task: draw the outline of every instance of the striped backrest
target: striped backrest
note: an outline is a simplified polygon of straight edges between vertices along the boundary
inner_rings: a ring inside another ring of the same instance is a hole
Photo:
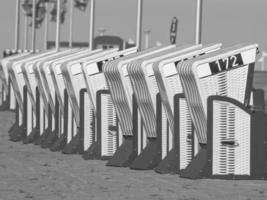
[[[148,137],[153,138],[157,137],[157,122],[156,118],[157,112],[156,97],[159,92],[158,87],[153,68],[153,63],[157,62],[157,61],[166,59],[173,56],[182,54],[192,50],[199,46],[190,46],[186,45],[181,47],[177,47],[157,54],[152,55],[143,59],[131,62],[128,66],[128,70],[131,83],[137,102],[138,108],[139,108],[146,132]],[[166,119],[162,124],[166,124]],[[165,112],[162,113],[165,115]],[[168,130],[164,130],[165,132]]]
[[[47,82],[45,87],[48,93],[52,88],[53,92],[54,90],[53,95],[57,95],[54,98],[50,97],[49,100],[51,107],[54,107],[53,99],[57,98],[57,99],[59,103],[59,109],[62,115],[64,111],[64,92],[66,88],[66,86],[63,77],[61,67],[64,63],[70,62],[74,60],[78,60],[90,55],[98,52],[102,50],[98,50],[90,51],[86,49],[87,50],[82,50],[70,56],[63,57],[49,64],[48,68],[46,70],[44,69],[40,70],[44,73],[43,74],[45,78],[50,80],[49,83]]]
[[[171,129],[172,133],[174,130],[174,104],[173,99],[174,101],[174,96],[178,94],[183,94],[183,89],[181,84],[180,77],[177,71],[175,64],[180,62],[186,60],[206,54],[220,49],[221,45],[222,44],[215,44],[213,45],[206,45],[202,47],[197,48],[189,52],[187,52],[183,54],[171,57],[167,59],[161,60],[153,64],[153,70],[155,71],[155,75],[157,82],[160,94],[162,101]]]
[[[74,51],[70,49],[65,51],[57,52],[57,53],[45,56],[37,60],[30,61],[22,65],[22,72],[29,96],[32,105],[33,111],[33,112],[37,113],[36,102],[36,90],[37,84],[33,68],[34,64],[35,65],[39,62],[46,60],[48,60],[52,58],[59,57],[70,54],[70,53]]]
[[[42,53],[32,54],[12,62],[13,63],[9,63],[8,68],[9,78],[10,76],[12,86],[13,86],[15,96],[19,106],[19,108],[23,113],[23,88],[25,85],[24,79],[22,75],[22,71],[21,66],[26,63],[32,60],[39,59],[46,55],[52,54],[55,53],[55,50],[51,50]]]
[[[84,137],[90,138],[89,134],[95,134],[98,138],[99,133],[101,136],[101,143],[107,144],[103,146],[101,151],[107,152],[108,146],[112,146],[114,152],[118,146],[116,145],[109,144],[109,142],[113,143],[115,141],[119,141],[121,137],[119,138],[114,138],[118,136],[117,134],[113,135],[114,139],[110,140],[110,132],[107,136],[106,130],[110,127],[116,127],[116,131],[120,129],[119,126],[114,108],[110,95],[103,71],[103,66],[105,63],[127,55],[136,52],[136,48],[131,49],[127,49],[122,51],[110,53],[106,55],[99,58],[93,59],[83,64],[83,73],[87,90],[87,95],[91,102],[92,109],[95,117],[93,118],[90,114],[89,118],[99,124],[98,128],[96,129],[94,133],[90,130],[86,130],[84,133]],[[102,95],[100,99],[104,104],[99,105],[98,98],[97,100],[97,95],[101,95],[101,91],[106,91]],[[88,116],[84,116],[84,119],[88,122]],[[99,113],[105,113],[100,115],[99,119]],[[97,109],[101,106],[101,110]],[[116,144],[120,144],[119,142],[115,142]],[[90,124],[94,122],[91,120]],[[113,121],[116,120],[116,123]],[[107,115],[104,114],[107,113]]]
[[[127,70],[127,64],[134,60],[142,58],[153,54],[159,52],[167,50],[174,47],[173,44],[172,46],[160,47],[148,49],[137,53],[133,55],[126,56],[104,64],[103,68],[106,79],[111,95],[114,106],[122,129],[123,135],[127,135],[131,136],[133,135],[132,114],[132,98],[133,92],[131,86],[130,81]]]
[[[94,52],[94,51],[83,58],[78,59],[66,62],[63,63],[60,68],[61,68],[62,75],[66,89],[67,92],[69,96],[69,100],[72,110],[74,114],[74,118],[76,122],[77,126],[81,125],[80,124],[80,116],[79,112],[80,108],[79,102],[80,102],[79,98],[81,89],[87,88],[86,87],[86,86],[82,68],[82,64],[96,59],[102,60],[104,59],[105,61],[105,56],[109,55],[110,54],[115,53],[119,50],[117,49],[111,49],[104,51],[100,51]]]
[[[189,108],[199,142],[205,144],[207,143],[207,98],[211,95],[216,95],[227,96],[237,100],[245,104],[249,103],[250,92],[252,85],[252,79],[256,56],[257,45],[239,45],[233,47],[224,49],[219,51],[186,61],[181,62],[177,65],[177,69],[180,76],[182,85]]]
[[[2,60],[1,58],[0,65],[0,78],[3,84],[3,87],[7,95],[9,93],[8,84],[9,84],[8,81],[8,66],[7,68],[8,63],[13,61],[14,60],[21,59],[28,56],[31,53],[20,53],[22,54],[17,54],[3,58]]]

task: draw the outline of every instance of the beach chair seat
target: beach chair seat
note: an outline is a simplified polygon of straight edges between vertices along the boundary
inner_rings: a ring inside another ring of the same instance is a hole
[[[196,133],[201,148],[198,153],[181,173],[181,177],[192,178],[201,177],[201,172],[206,164],[207,150],[207,128],[210,122],[207,119],[207,101],[210,96],[215,95],[228,97],[238,101],[246,107],[249,105],[250,98],[252,87],[252,82],[257,50],[257,45],[238,45],[236,46],[224,49],[205,55],[182,62],[177,65],[178,74],[180,75],[182,86],[184,90],[186,100]]]

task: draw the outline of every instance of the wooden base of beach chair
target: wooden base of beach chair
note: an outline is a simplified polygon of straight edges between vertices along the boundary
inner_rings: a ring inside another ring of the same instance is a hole
[[[121,167],[128,167],[134,161],[137,156],[137,142],[134,136],[124,136],[123,139],[123,143],[117,150],[113,156],[111,157],[106,165],[108,166]]]
[[[8,131],[8,133],[11,133],[17,126],[19,122],[19,112],[18,103],[16,102],[15,117],[15,122],[10,128]]]
[[[187,166],[197,153],[199,148],[197,147],[199,146],[194,129],[193,123],[188,115],[187,110],[185,107],[185,98],[183,94],[176,94],[174,97],[174,122],[175,120],[174,129],[174,133],[172,139],[172,148],[160,163],[155,169],[156,172],[163,174],[177,174],[183,169]]]
[[[99,150],[98,145],[97,143],[93,143],[88,150],[84,151],[84,153],[82,155],[83,159],[88,160],[100,160],[101,158],[100,154],[99,156]]]
[[[148,138],[148,142],[147,146],[135,160],[131,163],[130,167],[131,169],[142,170],[148,170],[153,169],[160,163],[161,159],[161,144],[160,139],[156,138]]]
[[[50,127],[49,129],[48,127],[43,133],[43,134],[36,139],[34,143],[36,145],[41,145],[45,140],[48,136],[51,131]]]
[[[207,177],[207,147],[203,145],[199,152],[192,160],[186,168],[180,172],[180,176],[184,178],[195,179],[197,179]]]
[[[5,92],[3,84],[2,85],[2,93],[1,91],[2,95],[1,94],[2,98],[2,103],[0,107],[0,111],[5,111],[10,109],[10,94],[5,94],[7,93]],[[9,93],[10,93],[10,85],[9,83],[9,87],[8,90],[9,88]]]
[[[180,171],[180,158],[179,153],[180,155],[179,148],[173,147],[173,148],[168,154],[159,164],[154,170],[158,173],[163,174],[178,174]]]
[[[9,100],[7,98],[6,101],[3,101],[0,107],[0,111],[5,111],[9,110],[9,106],[10,108],[9,104]]]
[[[57,131],[54,131],[50,132],[41,144],[41,147],[44,148],[48,148],[55,143],[58,138],[58,134]]]
[[[56,151],[60,151],[65,147],[67,140],[67,138],[65,134],[63,134],[59,137],[58,138],[50,147],[50,150],[54,152]]]
[[[63,148],[62,153],[67,154],[82,154],[83,152],[83,138],[82,138],[78,127],[77,129],[77,134],[74,136],[73,136],[71,141]]]
[[[33,128],[31,132],[28,136],[23,139],[23,143],[25,144],[29,144],[34,142],[39,135],[40,133],[38,128]]]
[[[14,142],[17,142],[23,140],[25,136],[26,132],[26,127],[22,125],[20,126],[17,124],[16,123],[13,129],[9,134],[10,140]]]
[[[131,164],[136,158],[138,154],[138,109],[137,104],[135,98],[133,98],[133,135],[127,136],[124,135],[123,138],[123,142],[114,154],[109,160],[107,164],[106,163],[107,166],[122,167],[129,167]]]

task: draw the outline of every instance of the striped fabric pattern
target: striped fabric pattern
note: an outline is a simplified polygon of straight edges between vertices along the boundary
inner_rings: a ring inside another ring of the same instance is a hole
[[[58,52],[55,54],[48,55],[41,58],[40,59],[25,63],[26,64],[22,65],[22,72],[27,89],[27,92],[32,105],[33,110],[36,114],[37,111],[36,104],[36,98],[35,100],[36,94],[35,95],[36,91],[37,84],[34,73],[33,67],[36,65],[39,67],[38,63],[41,61],[49,60],[49,59],[66,55],[67,54],[73,50],[66,50],[64,51]]]
[[[117,135],[117,131],[111,130],[113,129],[109,127],[116,127],[118,126],[117,121],[115,110],[111,100],[111,98],[109,94],[103,94],[101,98],[101,114],[102,118],[98,120],[101,120],[101,156],[113,156],[113,155],[116,151],[119,145],[119,136]]]
[[[142,59],[128,65],[128,70],[134,92],[134,94],[136,97],[137,102],[140,113],[143,120],[145,129],[146,129],[147,137],[153,137],[153,138],[157,137],[157,132],[156,113],[156,95],[158,91],[156,83],[152,79],[153,83],[152,83],[154,87],[149,87],[149,89],[144,76],[145,76],[142,70],[141,66],[143,62],[142,63]],[[155,94],[150,96],[150,92]]]
[[[113,104],[111,100],[110,94],[103,95],[103,106],[101,103],[102,110],[98,112],[97,107],[97,93],[101,90],[108,90],[108,86],[103,72],[101,68],[107,61],[111,61],[115,59],[136,51],[136,47],[132,49],[124,50],[125,51],[116,52],[106,51],[106,55],[92,60],[83,64],[82,69],[84,77],[85,86],[87,90],[87,101],[90,102],[91,110],[92,114],[96,117],[91,117],[90,119],[96,122],[91,121],[86,123],[92,124],[90,123],[97,123],[97,120],[100,120],[101,122],[101,137],[104,143],[109,146],[108,149],[111,148],[111,152],[104,147],[106,145],[101,145],[104,149],[102,154],[108,156],[112,155],[117,148],[117,145],[109,145],[110,134],[106,131],[110,125],[114,126],[118,123],[115,110]],[[101,112],[102,119],[97,119],[96,113]],[[115,143],[119,142],[120,138],[116,138],[117,136],[111,140]],[[92,137],[86,135],[93,133],[89,131],[90,132],[85,132],[86,137]],[[97,136],[99,130],[96,130],[94,134]]]
[[[37,83],[37,87],[39,91],[40,95],[41,98],[43,102],[42,106],[45,110],[45,113],[48,114],[49,104],[50,102],[47,101],[49,100],[50,90],[48,94],[47,91],[45,88],[43,77],[40,70],[41,68],[45,70],[49,70],[49,67],[51,63],[63,57],[68,56],[75,51],[78,51],[78,49],[68,49],[70,50],[65,50],[61,52],[59,52],[49,57],[49,59],[42,60],[34,65],[33,66],[33,73],[35,77],[35,79]]]
[[[40,73],[40,69],[43,64],[42,62],[37,65],[33,66],[34,73],[37,84],[37,87],[40,94],[40,96],[42,103],[43,108],[45,111],[46,115],[48,115],[49,106],[47,97],[45,92],[46,92],[43,85],[43,81]]]
[[[55,90],[56,99],[58,100],[59,104],[59,110],[63,116],[64,112],[64,103],[65,105],[64,99],[64,95],[65,87],[63,77],[60,71],[56,70],[61,67],[59,66],[63,63],[62,62],[58,62],[50,65],[51,76]]]
[[[4,55],[4,58],[1,59],[0,64],[0,77],[2,84],[2,103],[6,102],[7,100],[7,99],[9,100],[8,104],[9,104],[9,109],[13,110],[14,109],[16,108],[16,102],[13,88],[8,75],[8,66],[7,68],[8,63],[19,58],[19,59],[26,56],[31,53],[24,51],[10,51],[8,55]],[[9,97],[9,99],[8,98]]]
[[[32,109],[35,114],[37,113],[36,100],[36,89],[37,85],[33,72],[33,67],[34,63],[28,62],[29,63],[24,63],[26,64],[22,66],[22,72],[27,89],[27,92],[29,96],[29,101],[30,99]]]
[[[156,112],[157,108],[156,107],[156,97],[159,92],[157,81],[153,69],[153,63],[158,62],[156,61],[162,60],[185,53],[194,49],[199,46],[192,46],[186,45],[184,46],[178,47],[158,53],[144,59],[145,60],[140,60],[133,62],[128,65],[128,70],[135,96],[136,96],[138,107],[140,111],[148,137],[152,137],[153,138],[157,137]]]
[[[19,105],[19,109],[23,112],[23,88],[25,85],[25,83],[22,72],[22,66],[26,63],[30,62],[35,61],[51,54],[54,53],[54,50],[50,50],[52,51],[47,51],[42,53],[32,54],[28,54],[10,63],[8,63],[8,72],[11,79],[11,83],[14,89],[15,96],[17,101]]]
[[[161,158],[162,160],[167,156],[168,152],[172,150],[173,146],[173,138],[171,133],[170,135],[170,129],[169,124],[167,119],[166,114],[164,111],[163,104],[161,104],[161,108],[162,112],[161,121],[162,130],[161,139],[161,152],[162,156]],[[170,136],[172,137],[169,137]]]
[[[90,104],[90,117],[88,117],[88,113],[85,113],[84,119],[87,120],[83,123],[92,124],[91,128],[84,132],[84,137],[91,139],[89,145],[92,145],[94,140],[96,142],[97,134],[101,134],[101,144],[102,142],[101,148],[102,156],[109,156],[113,155],[113,147],[115,151],[118,147],[113,145],[113,139],[114,139],[115,144],[118,138],[114,137],[110,144],[109,139],[108,126],[110,125],[109,120],[110,119],[116,118],[116,113],[111,113],[108,111],[110,106],[112,106],[110,95],[104,95],[108,97],[103,97],[101,107],[101,111],[96,110],[97,104],[96,100],[97,96],[97,92],[101,90],[106,90],[108,89],[104,74],[103,72],[99,71],[93,74],[89,73],[91,68],[97,67],[97,63],[91,63],[83,66],[83,71],[85,83],[85,87],[87,90],[85,97],[88,103],[86,104]],[[101,133],[97,130],[92,131],[93,123],[96,127],[97,120],[101,120]],[[97,112],[101,112],[102,119],[98,119],[96,115]],[[83,108],[87,110],[89,108]],[[117,124],[117,121],[113,123]],[[111,115],[114,114],[114,116]]]
[[[119,119],[123,134],[127,136],[133,136],[132,112],[132,97],[133,93],[130,81],[127,70],[127,66],[131,61],[145,57],[157,52],[158,52],[175,47],[173,46],[168,46],[164,47],[158,47],[145,50],[137,53],[133,55],[126,56],[104,64],[103,69],[111,95],[112,100],[115,107],[116,112]]]
[[[83,128],[84,132],[84,136],[83,140],[84,144],[84,151],[88,150],[95,141],[96,143],[96,130],[95,113],[93,105],[90,99],[88,94],[85,94],[84,97],[84,124],[83,122],[84,127]],[[87,91],[86,93],[88,93]]]
[[[8,68],[9,77],[11,78],[11,83],[13,87],[15,96],[17,101],[19,105],[19,109],[23,112],[23,97],[22,99],[23,92],[23,88],[25,85],[24,79],[22,75],[22,71],[21,66],[22,65],[27,62],[41,58],[44,56],[51,54],[55,52],[54,50],[50,50],[52,51],[47,51],[42,53],[38,53],[33,55],[28,54],[30,55],[20,58],[22,59],[18,59],[12,63],[9,63]]]
[[[19,106],[20,111],[23,113],[23,87],[25,84],[23,79],[21,75],[20,77],[17,72],[16,72],[14,68],[10,67],[8,70],[8,71],[12,86],[14,90],[14,94],[16,98],[16,100]],[[20,68],[20,65],[18,64],[16,65],[14,65],[18,68]]]
[[[80,126],[80,113],[79,115],[80,105],[79,106],[80,98],[79,100],[81,88],[82,89],[86,88],[86,86],[83,74],[82,68],[82,64],[91,60],[97,59],[101,60],[105,59],[106,54],[112,53],[117,51],[117,49],[110,49],[112,50],[102,51],[98,51],[100,50],[88,52],[87,55],[78,59],[73,59],[73,60],[69,62],[64,62],[62,66],[61,64],[61,69],[64,82],[69,98],[72,110],[74,114],[74,118],[76,122],[77,126]]]
[[[180,140],[179,138],[180,156],[180,169],[182,169],[186,168],[193,158],[195,151],[197,154],[198,150],[194,148],[194,136],[192,120],[185,99],[179,99],[179,111],[180,115],[179,120],[180,127],[179,125]]]
[[[8,66],[7,68],[8,63],[12,62],[18,59],[21,59],[30,54],[31,53],[22,53],[18,54],[15,54],[11,56],[6,57],[2,59],[1,58],[0,67],[0,78],[2,82],[3,86],[4,89],[6,94],[9,94],[8,83],[9,85],[8,76]]]
[[[80,107],[79,102],[80,102],[79,98],[80,94],[80,90],[86,87],[84,82],[82,73],[81,64],[77,63],[68,63],[70,64],[64,63],[61,67],[62,72],[62,76],[64,83],[65,87],[66,85],[66,90],[70,98],[69,99],[76,123],[79,127],[80,123],[80,117],[79,113]],[[75,68],[75,72],[72,73],[71,68]],[[69,67],[70,69],[70,70],[68,69]]]
[[[256,51],[257,45],[252,45],[248,46],[242,45],[229,48],[197,58],[192,59],[184,62],[179,63],[177,67],[178,72],[181,78],[181,82],[183,87],[191,115],[195,127],[199,142],[205,144],[207,143],[207,105],[207,100],[208,96],[213,95],[221,95],[230,97],[235,99],[243,103],[245,102],[245,93],[247,89],[247,85],[248,71],[249,69],[248,64],[255,63]],[[226,59],[231,56],[241,53],[243,53],[244,58],[244,64],[230,70],[219,72],[221,73],[212,74],[209,71],[209,63],[221,59]],[[204,73],[209,74],[208,76],[202,77],[203,71],[199,70],[205,67]]]
[[[213,102],[213,130],[212,153],[212,175],[227,175],[231,174],[240,175],[250,175],[251,170],[250,168],[251,142],[251,115],[245,111],[234,105],[228,102],[222,102],[217,100]],[[222,143],[226,141],[234,143],[232,145],[226,145]]]
[[[132,137],[132,111],[130,102],[128,101],[126,96],[126,92],[123,88],[128,86],[129,89],[130,84],[124,86],[121,80],[120,73],[117,68],[118,64],[119,64],[119,60],[117,60],[106,63],[103,68],[107,83],[110,90],[111,95],[113,103],[115,107],[117,115],[119,119],[122,129],[124,135],[131,135]]]
[[[57,56],[58,57],[63,56],[68,54],[73,50],[69,49],[71,50],[60,51],[62,52],[57,52],[56,54],[52,54],[44,56],[43,57],[33,61],[25,63],[22,66],[22,72],[27,89],[27,93],[28,93],[32,108],[34,113],[38,112],[37,111],[36,104],[36,98],[35,100],[36,95],[36,91],[37,83],[35,78],[34,71],[33,69],[34,65],[38,65],[36,64],[41,61],[48,60]]]
[[[59,103],[59,109],[61,114],[63,115],[64,113],[64,92],[66,89],[65,83],[63,77],[61,67],[64,63],[65,62],[66,63],[76,59],[80,59],[85,57],[86,56],[91,54],[92,52],[87,51],[89,50],[84,50],[82,49],[74,53],[70,56],[69,55],[67,56],[62,57],[55,61],[49,64],[50,73],[51,79],[51,84],[52,84],[54,88],[55,94],[53,94],[57,99]],[[99,50],[92,51],[96,53],[97,52],[101,50]],[[53,107],[53,100],[51,100],[52,103],[51,103]]]
[[[178,94],[183,94],[183,89],[181,83],[180,77],[176,68],[175,64],[188,59],[205,54],[208,52],[212,52],[220,49],[221,45],[222,44],[210,44],[212,45],[200,46],[194,50],[191,51],[180,55],[174,56],[168,59],[163,60],[156,62],[153,64],[153,68],[157,82],[162,102],[167,116],[168,120],[172,133],[174,133],[174,108],[173,106],[174,104],[173,99],[174,101],[174,96]]]
[[[51,110],[54,116],[56,112],[55,109],[55,90],[52,79],[51,74],[51,72],[48,66],[46,68],[45,66],[42,68],[40,68],[40,74],[42,78],[43,82],[43,85],[47,95],[48,100]]]
[[[101,69],[105,63],[113,61],[119,58],[130,54],[136,52],[136,48],[131,48],[121,51],[117,52],[113,52],[107,51],[105,52],[110,52],[105,57],[96,59],[88,62],[87,63],[83,63],[82,68],[87,91],[89,91],[89,98],[90,98],[95,109],[96,111],[96,92],[101,89],[104,90],[108,90],[108,86],[106,80],[103,70],[104,69],[99,70],[99,65]]]

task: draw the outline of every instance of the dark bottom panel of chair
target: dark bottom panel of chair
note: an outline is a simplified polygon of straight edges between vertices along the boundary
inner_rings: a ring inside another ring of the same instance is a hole
[[[9,101],[7,100],[5,101],[4,101],[0,107],[0,111],[5,111],[9,110],[10,106]]]
[[[112,156],[102,156],[101,155],[100,160],[105,160],[105,161],[109,160]]]
[[[94,160],[101,159],[99,155],[99,148],[97,143],[93,143],[88,149],[89,150],[84,151],[84,153],[82,155],[83,159],[88,160]]]
[[[136,159],[137,155],[137,149],[135,140],[133,136],[124,136],[122,145],[118,148],[114,155],[111,157],[106,165],[108,166],[121,167],[127,167]]]
[[[34,142],[38,137],[40,133],[38,128],[33,128],[31,133],[23,139],[23,143],[25,144],[29,144]]]
[[[83,140],[80,135],[79,128],[77,132],[77,133],[72,139],[70,142],[66,144],[66,146],[62,149],[62,153],[67,154],[83,154]]]
[[[250,175],[233,175],[229,174],[231,175],[213,175],[207,178],[213,179],[217,179],[232,180],[266,180],[267,178],[267,174]]]
[[[57,139],[50,147],[50,150],[54,152],[59,151],[61,151],[65,146],[67,142],[67,138],[65,134],[63,134],[58,138]]]
[[[43,134],[41,136],[37,137],[35,141],[34,142],[35,145],[41,145],[42,143],[48,136],[51,131],[51,129],[47,128],[49,129],[44,130]]]
[[[21,125],[23,126],[19,126],[17,123],[9,134],[10,138],[11,141],[16,142],[23,140],[25,138],[26,130],[25,126]]]
[[[11,133],[17,126],[17,122],[15,122],[10,128],[8,131],[8,133]]]
[[[156,138],[148,138],[148,143],[146,148],[142,151],[140,155],[139,154],[135,160],[134,160],[130,166],[131,169],[142,170],[150,170],[155,168],[161,161],[161,145],[158,139]]]
[[[82,154],[83,159],[88,160],[108,160],[112,157],[110,156],[102,156],[100,151],[100,147],[98,143],[93,143],[95,144],[92,144],[90,148],[87,149],[89,150],[84,151]]]
[[[178,174],[180,171],[180,163],[179,148],[174,147],[167,155],[159,164],[154,170],[158,173],[163,174]]]
[[[202,146],[202,147],[198,153],[192,160],[184,170],[181,170],[180,175],[181,177],[186,178],[193,179],[197,179],[201,178],[208,177],[207,168],[207,148],[206,146]]]
[[[49,148],[54,142],[55,144],[55,142],[58,138],[58,136],[57,131],[53,131],[51,132],[50,132],[46,138],[42,141],[41,146],[43,148]]]

